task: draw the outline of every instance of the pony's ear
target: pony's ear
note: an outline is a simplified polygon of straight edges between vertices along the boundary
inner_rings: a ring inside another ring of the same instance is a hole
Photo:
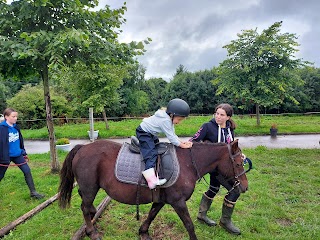
[[[232,151],[233,153],[237,151],[236,150],[240,147],[238,147],[238,139],[236,139],[232,142],[231,147],[232,145]]]

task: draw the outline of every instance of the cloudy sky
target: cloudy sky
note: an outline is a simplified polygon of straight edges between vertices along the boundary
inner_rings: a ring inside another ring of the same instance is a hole
[[[122,26],[123,33],[120,38],[121,42],[139,41],[149,37],[153,40],[150,45],[146,46],[147,51],[144,56],[139,57],[139,62],[147,68],[146,78],[155,77],[161,77],[167,80],[171,79],[177,67],[181,64],[190,72],[207,69],[217,66],[226,58],[226,50],[221,48],[232,40],[237,38],[237,34],[246,29],[256,29],[260,32],[267,28],[277,21],[283,21],[282,32],[294,33],[299,37],[297,41],[301,44],[297,57],[314,62],[316,67],[320,67],[320,24],[320,0],[314,0],[197,0],[127,0],[126,24]],[[111,8],[118,8],[123,4],[124,0],[100,0],[100,6],[110,5]]]

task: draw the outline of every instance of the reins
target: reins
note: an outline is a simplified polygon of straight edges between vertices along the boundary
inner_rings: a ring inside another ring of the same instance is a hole
[[[194,167],[195,168],[198,179],[198,183],[199,182],[201,181],[201,177],[199,171],[198,170],[198,166],[197,168],[196,162],[193,156],[192,152],[192,148],[193,147],[189,148],[191,157],[191,160]],[[206,181],[203,176],[202,178]]]
[[[26,161],[22,163],[16,164],[0,164],[1,167],[9,167],[20,166],[28,163],[30,160],[28,156],[24,156],[24,158]]]

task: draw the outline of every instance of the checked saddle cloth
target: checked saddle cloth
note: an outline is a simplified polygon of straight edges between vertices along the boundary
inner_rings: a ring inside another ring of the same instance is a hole
[[[142,175],[142,173],[145,169],[145,164],[142,157],[141,153],[133,153],[130,149],[131,144],[124,142],[120,150],[116,161],[115,174],[116,178],[121,182],[138,185],[139,183],[143,186],[147,186],[147,182]],[[166,188],[172,186],[176,181],[178,177],[180,172],[180,168],[175,149],[174,145],[167,143],[161,143],[162,147],[165,146],[166,150],[162,152],[161,157],[161,161],[159,165],[159,178],[164,178],[168,180],[164,185],[158,186],[161,188]]]

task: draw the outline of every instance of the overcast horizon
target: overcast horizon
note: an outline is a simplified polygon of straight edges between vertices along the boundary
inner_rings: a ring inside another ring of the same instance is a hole
[[[123,31],[119,38],[121,42],[140,41],[149,37],[153,40],[146,48],[147,52],[138,58],[139,62],[146,68],[146,79],[153,77],[161,77],[166,80],[170,80],[181,63],[187,70],[192,72],[211,68],[220,64],[227,56],[227,51],[222,47],[237,38],[237,34],[242,30],[257,29],[259,33],[276,22],[283,21],[281,32],[287,32],[297,34],[299,44],[299,51],[295,56],[306,61],[314,62],[316,67],[320,67],[320,60],[319,56],[320,42],[318,38],[320,31],[318,24],[320,20],[319,13],[320,2],[313,0],[307,1],[271,0],[267,1],[257,0],[228,0],[224,1],[210,0],[193,1],[189,0],[155,0],[151,1],[131,0],[126,3],[127,9],[124,16],[128,21],[120,27]],[[107,3],[112,9],[121,7],[124,1],[118,0],[99,0],[99,6],[104,7]]]

